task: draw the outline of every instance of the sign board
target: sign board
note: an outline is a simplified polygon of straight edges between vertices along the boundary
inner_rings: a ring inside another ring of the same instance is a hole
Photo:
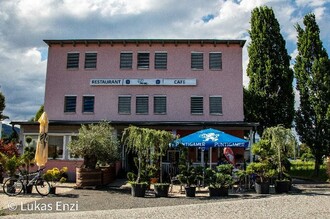
[[[90,81],[90,85],[93,86],[117,86],[121,85],[128,86],[137,86],[135,85],[144,86],[196,86],[197,84],[197,80],[195,79],[171,78],[173,79],[160,79],[162,78],[154,79],[145,78],[135,79],[117,79],[105,78],[103,79],[91,79]]]

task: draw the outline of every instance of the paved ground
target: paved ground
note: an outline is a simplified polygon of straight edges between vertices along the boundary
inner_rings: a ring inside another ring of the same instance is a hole
[[[143,218],[234,218],[330,218],[330,184],[324,184],[306,183],[303,181],[296,181],[293,192],[286,194],[257,195],[252,191],[241,193],[230,193],[230,196],[225,198],[210,198],[205,190],[198,191],[196,198],[187,198],[178,192],[179,187],[175,187],[169,198],[155,198],[152,193],[148,193],[147,198],[135,198],[130,195],[130,190],[125,186],[121,186],[122,181],[118,181],[105,189],[91,190],[73,189],[74,184],[63,184],[59,190],[59,194],[55,196],[50,196],[42,198],[36,194],[28,195],[30,196],[9,197],[0,192],[0,205],[3,209],[1,213],[8,214],[7,218],[26,218],[27,213],[29,217],[46,218],[56,218],[60,217],[71,218]]]

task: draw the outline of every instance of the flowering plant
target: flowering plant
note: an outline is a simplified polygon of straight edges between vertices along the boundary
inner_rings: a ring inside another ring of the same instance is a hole
[[[43,178],[51,183],[51,187],[55,187],[55,186],[58,182],[63,183],[67,180],[67,178],[63,176],[67,173],[68,169],[67,167],[62,167],[64,168],[59,169],[55,167],[55,168],[47,170],[46,173],[43,174]]]

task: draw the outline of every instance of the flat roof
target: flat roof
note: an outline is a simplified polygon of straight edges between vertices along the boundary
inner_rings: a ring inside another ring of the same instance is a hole
[[[239,44],[242,48],[247,40],[237,39],[44,39],[46,40],[42,40],[49,46],[56,44],[62,45],[67,44],[71,44],[75,45],[78,44],[99,44],[97,45],[106,44],[111,44],[109,45],[118,44],[148,44],[150,45],[154,43],[163,44],[199,44],[203,45],[204,43],[207,44],[228,44],[226,45],[235,44]]]
[[[149,127],[153,126],[168,127],[195,127],[199,126],[207,128],[208,127],[237,127],[254,129],[260,124],[255,122],[232,121],[106,121],[110,124],[116,126],[127,126],[132,125]],[[96,121],[79,121],[57,120],[50,120],[48,125],[55,126],[59,126],[64,125],[68,126],[73,125],[77,125],[97,123],[102,122],[98,120]],[[39,122],[23,121],[12,121],[11,124],[14,125],[39,125]]]

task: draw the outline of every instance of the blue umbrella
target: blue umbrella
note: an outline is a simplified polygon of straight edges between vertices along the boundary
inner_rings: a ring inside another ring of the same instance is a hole
[[[247,148],[249,143],[248,141],[234,136],[221,131],[214,129],[211,128],[207,129],[201,130],[174,141],[172,145],[177,146],[181,144],[186,147],[196,147],[204,149],[207,149],[211,147],[242,147]]]

